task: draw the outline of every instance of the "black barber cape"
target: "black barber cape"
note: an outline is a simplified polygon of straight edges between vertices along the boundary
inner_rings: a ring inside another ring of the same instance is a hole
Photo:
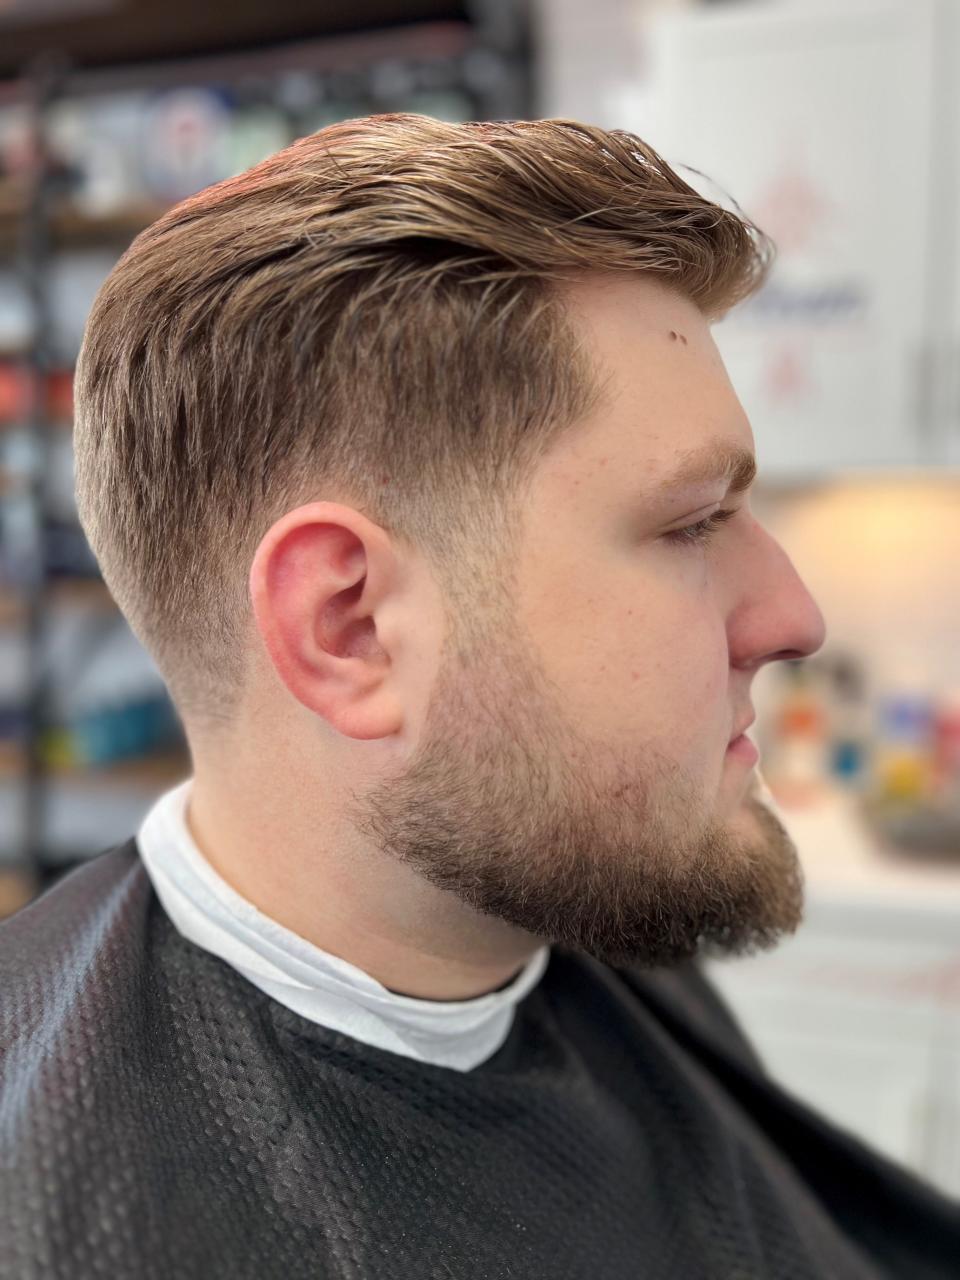
[[[540,982],[517,1004],[510,1034],[491,1058],[467,1072],[426,1064],[314,1024],[269,998],[221,960],[180,936],[158,901],[132,839],[77,869],[0,927],[0,1275],[6,1280],[117,1278],[293,1280],[846,1280],[960,1278],[960,1206],[808,1108],[772,1081],[718,994],[693,961],[664,969],[620,970],[555,946]]]

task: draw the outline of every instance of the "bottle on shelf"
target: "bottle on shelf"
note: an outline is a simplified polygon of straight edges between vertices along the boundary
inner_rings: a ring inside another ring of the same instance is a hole
[[[865,786],[871,751],[872,713],[868,698],[865,665],[859,657],[849,652],[838,652],[824,658],[823,665],[830,688],[828,766],[830,775],[845,790],[858,792]]]
[[[807,660],[783,662],[778,670],[786,685],[773,716],[768,737],[769,749],[764,752],[764,771],[767,784],[777,801],[787,807],[805,807],[818,801],[828,785],[829,765],[829,743],[827,710],[815,670]]]
[[[924,673],[912,670],[898,672],[890,679],[878,701],[876,723],[877,733],[870,787],[870,800],[874,806],[905,808],[921,807],[931,800],[934,792],[933,746],[933,727],[936,701]]]
[[[934,718],[933,733],[933,766],[935,790],[941,807],[960,817],[960,686],[944,691],[939,700]]]

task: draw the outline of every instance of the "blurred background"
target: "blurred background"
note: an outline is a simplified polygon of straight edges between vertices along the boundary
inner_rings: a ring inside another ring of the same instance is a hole
[[[953,0],[546,0],[355,0],[350,5],[234,0],[228,8],[197,0],[0,0],[0,915],[20,909],[60,875],[133,833],[155,798],[192,771],[181,728],[158,672],[112,603],[75,517],[71,435],[72,371],[88,309],[99,284],[136,233],[172,204],[335,120],[387,110],[415,111],[451,120],[563,116],[639,132],[697,189],[755,219],[778,243],[778,260],[764,289],[713,329],[753,428],[761,470],[752,508],[785,546],[827,617],[828,642],[812,660],[765,667],[754,687],[762,776],[799,848],[808,887],[805,925],[772,952],[706,962],[776,1076],[835,1120],[960,1197],[960,123],[960,21]]]

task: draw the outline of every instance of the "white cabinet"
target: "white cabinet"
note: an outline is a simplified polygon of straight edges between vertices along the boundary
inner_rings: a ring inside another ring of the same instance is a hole
[[[772,1075],[784,1087],[832,1121],[950,1195],[960,1197],[960,911],[931,914],[878,904],[854,908],[815,897],[808,899],[807,916],[797,933],[766,953],[704,961],[704,971],[732,1009]]]
[[[766,287],[714,327],[714,336],[754,430],[762,473],[767,479],[824,475],[843,468],[960,463],[960,222],[955,214],[960,190],[960,47],[950,0],[815,0],[781,3],[730,4],[663,16],[645,25],[647,77],[623,123],[646,139],[699,191],[747,214],[775,239],[779,252]]]
[[[939,23],[944,36],[938,43],[937,81],[939,90],[936,136],[944,174],[934,209],[933,240],[933,274],[940,283],[944,296],[938,295],[938,307],[934,317],[935,349],[940,367],[942,394],[938,408],[942,454],[947,465],[960,468],[960,5],[943,0],[945,8]]]

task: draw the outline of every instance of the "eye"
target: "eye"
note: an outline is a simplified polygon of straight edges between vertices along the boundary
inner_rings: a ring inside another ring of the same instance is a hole
[[[706,543],[719,528],[737,514],[737,509],[732,510],[719,510],[713,513],[708,517],[692,525],[668,532],[664,536],[666,540],[674,545],[694,545]]]

